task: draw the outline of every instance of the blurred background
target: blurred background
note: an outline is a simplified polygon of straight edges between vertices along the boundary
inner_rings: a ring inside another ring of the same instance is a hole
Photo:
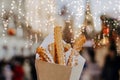
[[[120,25],[120,0],[86,0],[0,0],[0,80],[37,80],[35,68],[34,63],[35,65],[35,52],[36,48],[40,45],[43,40],[48,34],[53,32],[54,26],[59,25],[63,27],[63,39],[68,43],[72,44],[77,37],[83,32],[86,36],[87,40],[83,47],[82,51],[80,53],[86,60],[86,61],[80,80],[120,80]]]

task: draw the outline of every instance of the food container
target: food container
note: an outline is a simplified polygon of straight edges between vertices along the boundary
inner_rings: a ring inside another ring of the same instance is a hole
[[[35,60],[35,64],[37,75],[38,80],[79,80],[81,74],[85,61],[86,60],[80,61],[83,63],[76,65],[78,66],[73,67],[60,65],[59,64],[55,64],[46,62],[39,60]]]

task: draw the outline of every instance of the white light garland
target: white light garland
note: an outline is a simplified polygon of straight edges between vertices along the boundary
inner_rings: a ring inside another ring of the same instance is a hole
[[[33,28],[34,28],[38,31],[42,31],[40,32],[45,34],[49,33],[51,31],[51,27],[53,29],[55,25],[55,22],[59,20],[59,18],[56,18],[56,15],[60,14],[61,8],[61,7],[65,5],[67,8],[66,14],[67,13],[71,13],[67,15],[69,19],[72,15],[74,18],[74,27],[76,31],[75,32],[71,30],[71,32],[74,32],[76,37],[80,33],[79,30],[81,27],[84,20],[85,8],[86,4],[86,0],[85,1],[83,0],[39,0],[26,0],[27,7],[26,10],[26,15],[22,13],[22,8],[21,8],[23,0],[18,0],[18,16],[19,22],[24,15],[26,18],[26,22],[25,20],[26,26],[27,28],[29,23]],[[90,6],[93,18],[94,18],[94,23],[96,30],[99,29],[98,31],[101,30],[101,22],[100,18],[101,14],[104,14],[109,15],[116,18],[120,19],[120,1],[118,0],[113,0],[115,1],[110,0],[106,1],[100,0],[90,0]],[[12,0],[11,4],[10,13],[12,14],[15,8],[16,1],[14,0]],[[4,0],[1,6],[2,6],[2,10],[1,17],[3,17],[3,16],[6,12],[4,8]],[[7,29],[7,27],[10,17],[7,21],[3,21],[4,26],[4,30],[8,30]],[[21,25],[17,26],[21,28]],[[35,5],[36,6],[31,6],[31,5]],[[5,36],[5,34],[2,35]],[[41,33],[40,36],[42,35]],[[114,25],[116,25],[115,23]],[[4,32],[6,31],[2,31]]]
[[[8,20],[5,21],[4,19],[4,15],[6,12],[4,8],[5,8],[4,3],[3,1],[1,7],[2,7],[2,11],[1,16],[3,25],[3,29],[2,33],[3,31],[2,36],[4,43],[5,45],[7,42],[6,33],[8,25]]]

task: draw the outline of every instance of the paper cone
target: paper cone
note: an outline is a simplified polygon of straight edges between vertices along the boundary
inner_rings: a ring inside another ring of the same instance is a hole
[[[45,62],[44,61],[36,60],[35,63],[35,65],[37,73],[38,80],[79,80],[83,67],[84,63],[82,64],[80,64],[74,67],[67,66],[63,66],[58,64],[54,64]]]

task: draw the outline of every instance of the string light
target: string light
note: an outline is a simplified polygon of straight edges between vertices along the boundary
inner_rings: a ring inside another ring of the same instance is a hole
[[[52,27],[51,26],[55,27],[53,26],[55,19],[55,15],[51,15],[53,12],[54,14],[55,8],[51,7],[56,3],[51,3],[53,0],[52,1],[48,0],[48,2],[42,0],[42,2],[41,0],[39,5],[41,5],[37,8],[35,12],[37,13],[37,9],[41,12],[40,13],[37,14],[40,14],[40,17],[39,15],[35,15],[42,18],[38,21],[36,21],[36,24],[39,24],[37,23],[41,24],[39,25],[40,26],[36,25],[37,28],[40,27],[40,30],[39,31],[46,31],[44,32],[50,31],[48,30]],[[84,11],[85,5],[82,5],[80,4],[84,2],[81,0],[70,0],[72,1],[64,0],[60,0],[61,2],[62,3],[66,5],[68,9],[66,12],[71,14],[70,15],[70,16],[74,16],[74,26],[76,29],[80,29],[81,28],[81,24],[80,22],[81,16],[85,15],[84,14]],[[110,8],[112,9],[111,10],[115,13],[113,14],[118,14],[120,11],[120,9],[119,10],[116,8],[119,6],[119,9],[120,7],[120,6],[117,4],[120,4],[118,0],[114,0],[116,1],[114,5],[117,6],[117,7],[109,7],[110,6],[112,6],[112,4],[111,0],[109,1],[107,2],[109,3],[103,3],[102,1],[98,0],[96,2],[98,5],[96,5],[95,9],[96,8],[98,8],[97,6],[101,6],[99,10],[97,9],[96,9],[97,11],[93,13],[92,11],[92,13],[93,15],[90,15],[94,17],[95,27],[97,28],[101,26],[101,23],[99,19],[100,18],[100,14],[104,14],[108,15],[107,14],[111,15],[111,13],[106,12],[110,10]],[[79,36],[77,35],[81,33],[79,31],[75,31],[75,36]],[[114,26],[119,25],[119,24],[112,22],[110,22],[114,25]],[[106,21],[103,22],[105,23],[111,23],[109,22],[111,21],[106,20]],[[30,19],[31,21],[29,22],[34,23],[34,20],[33,22],[31,17]],[[111,24],[107,24],[108,27],[111,27]],[[34,14],[34,12],[31,12],[31,14]],[[60,14],[59,12],[60,12],[59,10],[58,13],[56,14]],[[47,16],[48,17],[43,17],[43,16]],[[109,34],[106,36],[110,36]],[[50,3],[47,5],[45,4]],[[90,6],[93,7],[93,6],[94,5]],[[73,32],[72,29],[71,32]],[[75,27],[77,26],[78,28]],[[42,12],[40,11],[44,11]],[[70,26],[69,28],[71,28]],[[42,13],[44,14],[41,14]],[[43,29],[44,27],[44,30]]]
[[[15,0],[12,0],[11,4],[11,8],[9,12],[11,14],[12,14],[14,9],[15,9],[14,5],[16,4]]]
[[[56,1],[54,0],[41,0],[40,2],[36,3],[38,1],[28,0],[27,0],[28,4],[27,5],[27,9],[30,8],[30,10],[26,12],[26,19],[25,24],[26,22],[26,27],[30,26],[29,25],[29,23],[32,27],[36,27],[36,29],[42,33],[42,32],[47,33],[51,30],[51,27],[53,30],[55,22],[57,19],[56,20],[56,15],[59,14],[60,11],[57,12],[56,7]],[[66,12],[71,14],[67,17],[70,18],[71,16],[75,17],[73,18],[74,20],[74,24],[75,30],[78,29],[79,30],[81,27],[82,26],[80,22],[82,21],[81,16],[85,16],[84,15],[85,6],[86,5],[80,4],[85,2],[82,0],[60,0],[61,2],[61,3],[65,4],[68,9]],[[115,7],[108,7],[113,5],[112,4],[111,0],[109,1],[107,2],[109,3],[103,3],[102,5],[102,1],[98,0],[95,2],[99,4],[98,5],[104,6],[102,7],[101,8],[101,9],[94,13],[93,17],[96,17],[93,19],[97,21],[98,18],[96,16],[101,13],[103,12],[103,14],[107,14],[107,12],[105,12],[111,8],[115,14],[119,14],[120,12],[120,2],[119,0],[115,0],[114,2]],[[22,17],[20,16],[24,16],[24,13],[23,15],[21,7],[22,5],[22,1],[24,0],[19,0],[18,3],[18,17],[19,21],[20,21]],[[8,23],[10,18],[8,20],[4,21],[3,20],[4,27],[3,36],[5,36],[5,33],[8,27]],[[14,9],[15,9],[14,5],[16,4],[15,1],[16,0],[12,0],[10,12],[12,14]],[[2,11],[1,16],[3,19],[3,16],[6,12],[4,8],[4,1],[1,6],[2,6]],[[112,24],[117,27],[117,25],[120,25],[116,22],[111,22]],[[78,31],[75,31],[75,32],[75,36],[79,36],[77,35],[81,33]],[[106,21],[103,22],[105,23],[110,23],[110,21],[106,20]],[[72,34],[72,32],[74,32],[71,28],[72,27],[69,27]],[[33,5],[36,4],[36,6],[32,8],[31,5]],[[20,27],[21,29],[21,27],[20,23],[18,27]],[[107,26],[111,26],[112,25],[108,24]],[[102,23],[98,23],[99,25]],[[91,7],[93,7],[92,4]],[[95,26],[97,26],[96,23]],[[35,13],[35,17],[34,15]],[[120,18],[119,16],[118,18]],[[114,28],[113,30],[115,30]],[[49,5],[46,5],[47,4]],[[41,37],[41,34],[40,35]]]
[[[53,30],[54,25],[55,15],[54,15],[56,10],[55,9],[55,4],[54,0],[46,0],[48,1],[44,0],[38,1],[39,0],[34,1],[30,0],[26,2],[28,7],[27,8],[27,12],[30,13],[26,16],[28,16],[28,20],[30,24],[33,28],[34,30],[39,31],[39,27],[41,30],[40,29],[41,33],[45,33],[44,34],[48,33],[48,28],[49,30],[50,28],[49,32],[50,30],[51,32],[51,27]],[[34,4],[37,6],[32,6],[32,8],[30,8],[31,6],[31,4],[35,5]]]
[[[2,33],[3,31],[2,36],[4,43],[5,45],[7,42],[6,33],[8,25],[8,20],[4,20],[5,12],[6,14],[4,3],[3,1],[1,7],[2,7],[2,11],[1,16],[3,25],[3,29]]]

